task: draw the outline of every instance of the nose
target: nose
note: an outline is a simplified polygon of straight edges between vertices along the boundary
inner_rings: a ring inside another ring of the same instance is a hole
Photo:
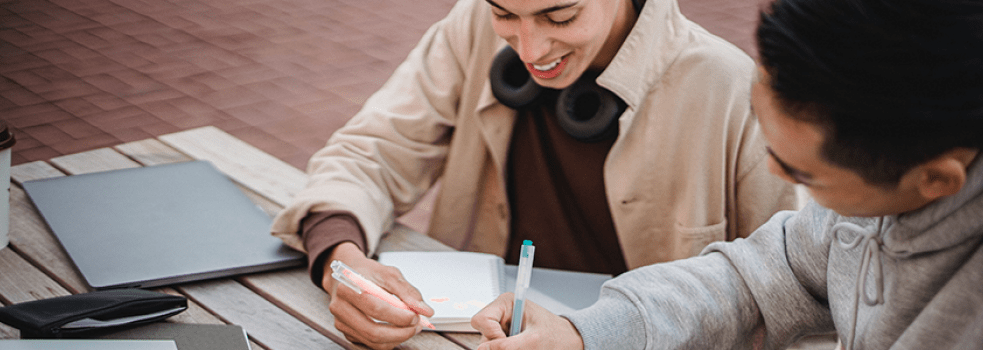
[[[516,45],[515,49],[522,61],[530,63],[537,63],[549,53],[551,44],[544,30],[535,23],[535,20],[522,20],[519,26]]]

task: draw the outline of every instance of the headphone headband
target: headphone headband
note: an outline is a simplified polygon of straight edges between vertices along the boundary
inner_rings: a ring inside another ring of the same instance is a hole
[[[596,84],[597,72],[585,72],[576,82],[561,91],[556,102],[555,113],[560,126],[571,136],[582,142],[597,142],[617,135],[618,118],[626,108],[626,104],[611,92]],[[523,109],[534,104],[541,95],[544,88],[535,83],[524,64],[510,46],[506,46],[496,56],[492,63],[489,76],[492,92],[499,102],[513,109]]]

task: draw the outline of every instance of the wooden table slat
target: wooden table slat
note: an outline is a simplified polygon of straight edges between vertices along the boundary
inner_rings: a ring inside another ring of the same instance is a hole
[[[143,140],[130,142],[115,146],[114,149],[139,163],[146,165],[155,165],[185,162],[194,160],[194,158],[180,152],[156,139],[147,139]]]
[[[75,175],[128,168],[135,168],[140,167],[140,164],[132,160],[110,148],[101,148],[93,150],[54,158],[50,160],[50,162],[70,175]]]
[[[21,184],[28,181],[56,177],[65,175],[61,171],[47,163],[42,161],[36,161],[11,167],[11,180],[16,184]]]
[[[23,258],[12,249],[0,249],[0,284],[5,286],[0,292],[0,299],[7,305],[20,303],[42,299],[71,295],[71,293]]]

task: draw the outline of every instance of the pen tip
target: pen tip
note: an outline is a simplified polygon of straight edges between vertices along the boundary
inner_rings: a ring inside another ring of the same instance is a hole
[[[522,245],[527,246],[532,245],[532,241],[530,240],[524,240]]]

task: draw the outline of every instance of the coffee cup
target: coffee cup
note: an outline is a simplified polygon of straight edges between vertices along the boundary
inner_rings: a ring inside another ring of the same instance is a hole
[[[0,121],[0,249],[6,248],[9,243],[9,238],[10,200],[10,179],[11,157],[12,148],[16,141],[13,133],[3,121]]]

